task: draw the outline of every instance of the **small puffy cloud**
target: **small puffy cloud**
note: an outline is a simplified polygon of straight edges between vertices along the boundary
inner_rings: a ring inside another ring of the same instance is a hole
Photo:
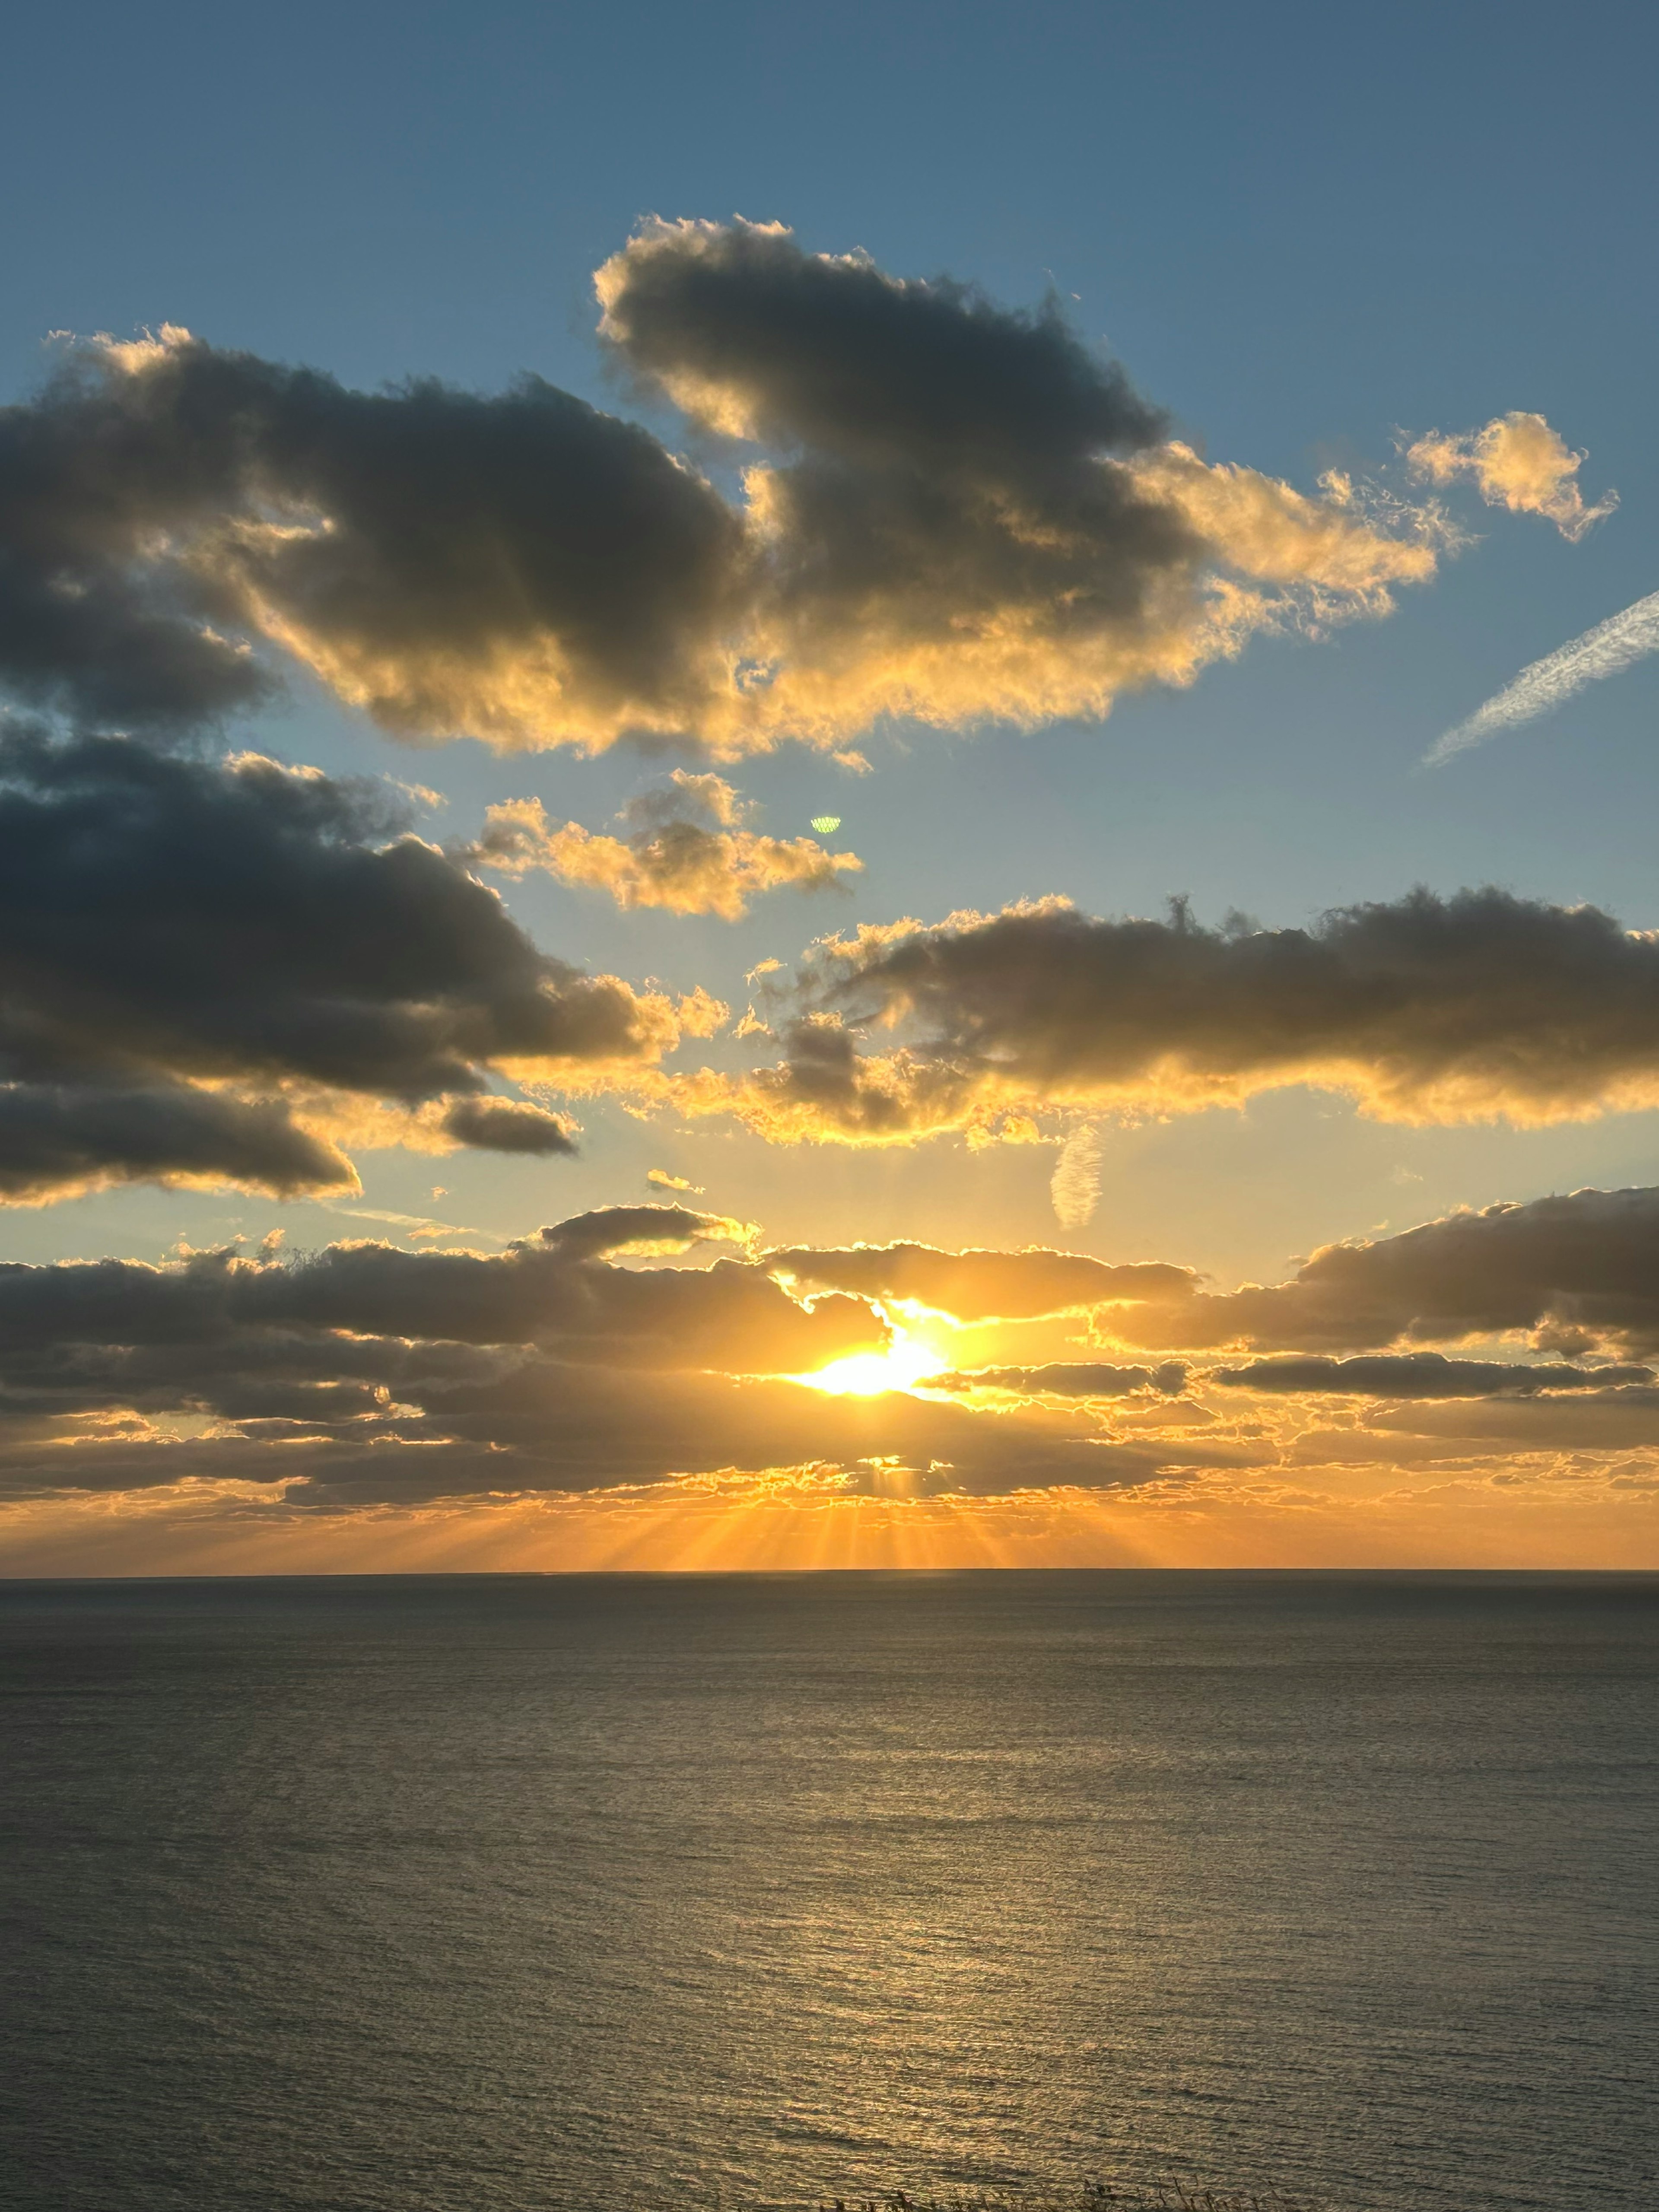
[[[571,1123],[542,1109],[503,1098],[478,1097],[457,1099],[447,1109],[441,1123],[445,1133],[461,1145],[514,1154],[534,1156],[573,1155],[577,1149]]]
[[[1443,898],[1429,892],[1333,911],[1308,929],[1203,928],[1178,902],[1168,920],[1095,921],[1058,898],[927,926],[907,920],[817,946],[798,988],[811,1010],[782,1026],[784,1060],[744,1075],[708,1071],[667,1080],[659,1093],[686,1115],[732,1114],[775,1142],[898,1143],[951,1131],[1025,1138],[1040,1109],[1182,1113],[1299,1084],[1350,1094],[1370,1116],[1415,1124],[1497,1119],[1539,1125],[1659,1103],[1659,937],[1629,931],[1595,907],[1562,908],[1486,888]],[[1095,1172],[1087,1134],[1076,1137],[1056,1176],[1056,1200],[1080,1220]],[[905,1040],[885,1052],[860,1048],[881,1027]]]
[[[15,725],[0,727],[0,1195],[30,1199],[135,1179],[234,1182],[285,1193],[354,1184],[342,1144],[416,1140],[441,1150],[456,1142],[545,1154],[571,1150],[569,1126],[539,1109],[484,1096],[489,1073],[542,1082],[653,1059],[689,1028],[706,1034],[711,1002],[681,1006],[544,955],[467,870],[407,831],[395,793],[246,755],[217,763],[107,737],[58,742]]]
[[[667,1170],[654,1168],[647,1170],[646,1180],[648,1184],[659,1188],[691,1194],[702,1194],[702,1188],[691,1183],[688,1179],[677,1176]]]
[[[1587,454],[1572,452],[1541,414],[1516,410],[1492,420],[1479,431],[1449,435],[1436,431],[1417,440],[1407,447],[1407,462],[1414,476],[1441,485],[1463,477],[1474,481],[1486,503],[1516,512],[1537,514],[1554,522],[1563,537],[1577,543],[1597,521],[1617,509],[1619,495],[1610,489],[1595,505],[1586,506],[1576,477]]]
[[[568,884],[605,890],[623,908],[653,907],[680,914],[710,914],[732,921],[743,918],[754,897],[779,888],[844,890],[843,876],[862,870],[863,862],[853,853],[830,854],[812,838],[778,839],[741,827],[744,805],[734,788],[718,776],[676,770],[666,791],[645,793],[623,808],[624,838],[593,834],[572,821],[554,830],[539,799],[513,800],[488,809],[483,832],[467,854],[475,863],[517,878],[538,868]]]

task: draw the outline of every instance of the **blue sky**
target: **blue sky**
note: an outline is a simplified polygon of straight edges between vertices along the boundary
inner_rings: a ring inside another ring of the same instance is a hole
[[[1,159],[9,277],[0,304],[0,387],[14,401],[35,388],[50,333],[133,335],[172,321],[217,346],[316,367],[363,388],[427,376],[491,392],[526,370],[648,427],[734,488],[732,460],[610,370],[594,337],[593,273],[647,215],[785,222],[810,253],[861,251],[896,276],[956,276],[1012,307],[1057,295],[1081,337],[1108,348],[1199,451],[1311,491],[1329,468],[1407,489],[1401,444],[1433,429],[1462,434],[1514,409],[1542,414],[1583,461],[1586,498],[1616,486],[1621,504],[1579,543],[1455,485],[1443,495],[1469,540],[1382,619],[1346,622],[1319,637],[1259,637],[1189,687],[1127,693],[1107,720],[1018,730],[884,725],[866,738],[867,775],[795,746],[726,769],[778,837],[833,812],[866,866],[849,898],[771,894],[742,922],[629,910],[542,875],[502,887],[537,942],[584,967],[744,1001],[744,972],[835,928],[1063,894],[1090,914],[1158,915],[1180,894],[1205,923],[1239,908],[1271,928],[1304,925],[1328,907],[1483,884],[1659,927],[1654,838],[1658,657],[1437,770],[1418,767],[1425,748],[1531,661],[1659,586],[1659,443],[1653,435],[1656,19],[1635,6],[1313,7],[849,4],[828,11],[717,3],[698,9],[374,6],[35,9],[12,27]],[[1296,1091],[1181,1119],[1103,1119],[1099,1207],[1066,1242],[1108,1259],[1160,1257],[1264,1280],[1323,1241],[1385,1233],[1459,1206],[1659,1179],[1659,1122],[1632,1111],[1539,1128],[1379,1124],[1332,1094]],[[496,1243],[581,1207],[640,1200],[647,1165],[673,1170],[780,1239],[1051,1242],[1054,1146],[788,1151],[713,1121],[645,1121],[595,1098],[580,1159],[364,1151],[356,1223],[433,1216]],[[476,741],[403,744],[304,678],[230,736],[335,773],[403,777],[446,795],[424,834],[469,837],[488,805],[527,797],[594,829],[683,754],[498,754]],[[8,1215],[9,1257],[139,1256],[282,1227],[299,1243],[354,1231],[334,1202],[133,1184]]]

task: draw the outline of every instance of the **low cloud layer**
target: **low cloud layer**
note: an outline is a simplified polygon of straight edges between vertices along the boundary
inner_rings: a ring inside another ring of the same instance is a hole
[[[648,792],[629,802],[619,817],[628,833],[621,838],[592,833],[573,821],[555,830],[538,799],[513,800],[489,808],[483,831],[467,855],[475,864],[516,878],[540,869],[568,884],[604,890],[622,908],[651,907],[684,915],[710,914],[732,921],[743,918],[754,897],[782,887],[805,890],[845,890],[844,875],[861,871],[864,863],[853,853],[830,854],[812,838],[778,839],[744,827],[747,809],[738,792],[718,775],[676,769],[665,789]]]
[[[743,1237],[741,1224],[672,1207],[637,1206],[583,1215],[495,1256],[407,1252],[372,1243],[334,1246],[300,1261],[210,1252],[158,1268],[130,1262],[0,1267],[0,1486],[16,1495],[54,1489],[122,1489],[199,1477],[288,1486],[291,1503],[323,1504],[540,1490],[577,1491],[729,1468],[814,1468],[879,1492],[1007,1491],[1060,1482],[1108,1486],[1150,1478],[1153,1456],[1117,1447],[1090,1420],[977,1413],[945,1401],[903,1395],[836,1399],[787,1378],[884,1345],[888,1328],[866,1302],[839,1295],[800,1304],[757,1261],[720,1260],[712,1267],[639,1267],[626,1260]]]
[[[247,756],[216,764],[112,738],[57,742],[15,725],[0,732],[0,1194],[34,1200],[116,1180],[192,1178],[251,1184],[279,1192],[351,1185],[355,1175],[330,1130],[375,1132],[374,1113],[389,1108],[380,1141],[411,1133],[410,1115],[449,1098],[418,1139],[551,1156],[572,1149],[569,1125],[536,1108],[485,1095],[492,1072],[546,1081],[563,1070],[647,1062],[677,1040],[682,1021],[667,999],[583,972],[538,951],[484,884],[403,828],[388,792]]]
[[[286,664],[298,664],[391,732],[422,738],[472,734],[502,746],[605,746],[627,732],[684,735],[730,757],[794,738],[838,748],[884,714],[949,724],[1103,714],[1118,692],[1157,682],[1182,684],[1261,631],[1385,613],[1399,585],[1427,580],[1451,534],[1434,507],[1376,504],[1336,477],[1311,497],[1249,469],[1205,463],[1050,305],[1034,314],[1001,309],[962,283],[891,278],[863,258],[807,254],[780,225],[651,222],[598,273],[604,342],[625,374],[684,410],[696,433],[748,447],[737,500],[647,432],[530,377],[494,398],[422,382],[371,395],[321,374],[216,349],[170,325],[149,340],[73,346],[37,398],[0,411],[0,680],[30,703],[133,730],[210,724],[267,697]]]
[[[1659,1191],[1595,1192],[1441,1219],[1399,1237],[1325,1248],[1285,1284],[1218,1293],[1174,1265],[1117,1266],[1050,1250],[950,1252],[915,1245],[756,1250],[745,1224],[672,1206],[617,1206],[576,1217],[491,1257],[344,1243],[289,1261],[276,1251],[199,1253],[158,1267],[123,1261],[0,1267],[0,1495],[234,1484],[267,1488],[300,1513],[427,1501],[592,1492],[736,1474],[809,1479],[819,1495],[994,1497],[1052,1489],[1176,1492],[1191,1482],[1261,1481],[1272,1468],[1424,1466],[1495,1459],[1492,1481],[1532,1480],[1515,1457],[1659,1450],[1659,1394],[1649,1364],[1577,1364],[1587,1350],[1659,1348]],[[940,1370],[907,1389],[830,1395],[802,1379],[883,1349],[925,1309],[940,1328],[1063,1317],[1079,1347],[1117,1342],[1293,1352],[1218,1368],[1086,1357]],[[1530,1334],[1540,1357],[1460,1358],[1420,1349],[1425,1340]],[[1651,1480],[1647,1459],[1626,1476],[1597,1461],[1597,1480]],[[1319,1346],[1404,1346],[1340,1358]],[[702,1265],[701,1249],[724,1244],[742,1254]]]
[[[1645,1366],[1609,1364],[1580,1369],[1559,1362],[1508,1363],[1450,1358],[1440,1353],[1419,1352],[1336,1359],[1322,1357],[1285,1358],[1257,1361],[1243,1368],[1214,1370],[1208,1380],[1226,1388],[1297,1395],[1335,1394],[1360,1397],[1427,1401],[1534,1395],[1540,1392],[1600,1390],[1622,1385],[1651,1383],[1654,1371]]]
[[[1565,538],[1575,543],[1619,506],[1619,494],[1610,490],[1592,506],[1587,506],[1576,477],[1587,454],[1572,452],[1541,414],[1513,410],[1475,432],[1449,435],[1436,431],[1417,440],[1407,449],[1407,465],[1416,477],[1442,485],[1464,478],[1474,483],[1486,503],[1515,512],[1536,514],[1553,522]]]
[[[1047,1109],[1188,1112],[1298,1084],[1349,1094],[1373,1117],[1416,1123],[1498,1119],[1534,1125],[1659,1103],[1659,942],[1591,907],[1562,908],[1489,888],[1443,898],[1429,892],[1333,911],[1308,929],[1265,929],[1244,921],[1208,930],[1177,905],[1167,921],[1095,921],[1058,899],[926,926],[908,920],[825,943],[803,972],[794,999],[812,1010],[783,1024],[784,1061],[745,1076],[709,1073],[667,1081],[659,1093],[685,1114],[732,1114],[775,1142],[898,1143],[949,1131],[1031,1137],[1031,1115]],[[1073,1222],[1085,1218],[1094,1192],[1086,1135],[1055,1176],[1055,1200]],[[861,1048],[884,1027],[907,1040],[885,1052]]]

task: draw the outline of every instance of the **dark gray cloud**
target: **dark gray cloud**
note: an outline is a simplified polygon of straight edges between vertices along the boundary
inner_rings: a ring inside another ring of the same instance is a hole
[[[925,1379],[922,1388],[957,1391],[988,1388],[1024,1395],[1116,1398],[1152,1392],[1168,1397],[1182,1396],[1187,1387],[1188,1368],[1182,1361],[1165,1361],[1155,1368],[1119,1365],[1101,1362],[1056,1362],[1034,1367],[994,1367],[969,1370],[953,1370]]]
[[[1371,1115],[1410,1121],[1492,1118],[1539,1123],[1659,1102],[1659,938],[1626,930],[1595,907],[1560,908],[1489,888],[1443,898],[1427,891],[1333,911],[1306,930],[1200,927],[1179,904],[1167,921],[1091,919],[1059,900],[927,927],[910,922],[866,929],[821,950],[798,987],[812,1010],[785,1030],[785,1061],[704,1093],[699,1109],[732,1111],[775,1140],[884,1141],[994,1123],[1000,1115],[1053,1106],[1194,1110],[1297,1083],[1351,1092]],[[896,1050],[860,1054],[861,1035],[872,1024],[898,1025]]]
[[[356,1185],[355,1172],[347,1157],[327,1138],[298,1126],[279,1102],[242,1100],[182,1084],[126,1087],[27,1082],[0,1083],[0,1197],[15,1202],[41,1200],[111,1181],[200,1179],[258,1188],[280,1195]]]
[[[690,735],[732,755],[797,737],[839,744],[888,711],[949,721],[1103,712],[1122,687],[1191,678],[1200,667],[1316,601],[1322,619],[1385,609],[1390,585],[1433,573],[1430,536],[1381,532],[1334,493],[1312,501],[1248,471],[1211,469],[1186,447],[1160,442],[1163,419],[1048,307],[1033,316],[998,309],[968,286],[890,279],[866,262],[808,256],[775,228],[651,224],[598,275],[606,338],[637,378],[674,398],[702,428],[741,432],[788,450],[784,465],[752,470],[732,502],[649,434],[530,376],[492,398],[422,382],[365,394],[319,373],[216,349],[167,325],[156,339],[71,347],[37,397],[0,411],[0,679],[16,696],[83,720],[149,729],[212,723],[264,697],[286,656],[389,729],[417,738],[471,733],[505,745],[603,745],[629,732]]]
[[[1449,1215],[1390,1237],[1334,1244],[1315,1253],[1288,1283],[1209,1295],[1194,1288],[1166,1304],[1115,1310],[1109,1323],[1113,1335],[1139,1346],[1191,1350],[1236,1343],[1262,1350],[1334,1352],[1529,1333],[1541,1352],[1576,1353],[1604,1346],[1638,1358],[1659,1353],[1659,1188],[1640,1187],[1614,1191],[1590,1190]]]
[[[287,1105],[190,1087],[204,1083],[301,1096],[337,1091],[407,1108],[455,1096],[447,1133],[457,1141],[545,1154],[571,1150],[567,1127],[538,1109],[483,1096],[490,1068],[538,1073],[651,1057],[676,1034],[668,1005],[538,951],[493,893],[433,847],[404,834],[386,791],[250,757],[213,764],[111,737],[52,742],[35,730],[0,728],[0,1189],[29,1192],[115,1178],[191,1173],[288,1189],[350,1182],[351,1172],[336,1146],[294,1125]]]
[[[0,672],[20,694],[92,720],[160,726],[217,718],[263,696],[271,679],[223,629],[274,639],[389,727],[413,732],[582,735],[633,720],[661,726],[696,720],[709,643],[721,630],[744,562],[742,526],[714,493],[646,434],[532,378],[488,399],[426,382],[375,395],[170,332],[151,345],[77,349],[35,400],[0,411]]]
[[[1371,1398],[1425,1400],[1532,1396],[1539,1393],[1601,1391],[1623,1385],[1651,1383],[1654,1371],[1646,1366],[1612,1364],[1582,1369],[1558,1362],[1506,1363],[1460,1359],[1427,1352],[1334,1359],[1320,1356],[1260,1360],[1243,1368],[1217,1370],[1206,1379],[1221,1385],[1274,1394],[1346,1394]]]
[[[442,1125],[445,1133],[465,1146],[532,1157],[574,1154],[577,1148],[568,1125],[553,1114],[529,1105],[495,1097],[465,1097],[458,1100],[447,1110]]]

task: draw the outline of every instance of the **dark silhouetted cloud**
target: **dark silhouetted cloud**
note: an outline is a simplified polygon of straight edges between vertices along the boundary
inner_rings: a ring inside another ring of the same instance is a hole
[[[1449,1215],[1390,1237],[1331,1244],[1315,1253],[1289,1283],[1211,1295],[1195,1289],[1160,1312],[1153,1304],[1112,1313],[1113,1337],[1141,1346],[1190,1350],[1236,1343],[1263,1350],[1334,1351],[1529,1334],[1540,1352],[1577,1353],[1605,1346],[1638,1358],[1659,1352],[1659,1188],[1645,1187],[1613,1191],[1589,1190]]]
[[[544,1154],[571,1150],[568,1127],[539,1109],[483,1096],[489,1069],[533,1078],[653,1057],[679,1033],[670,1003],[540,953],[492,892],[432,846],[403,834],[386,791],[247,757],[212,764],[114,738],[55,741],[15,726],[0,733],[0,1189],[28,1194],[138,1176],[200,1176],[289,1190],[352,1182],[351,1170],[329,1134],[331,1097],[390,1102],[402,1114],[449,1096],[465,1102],[429,1138]],[[308,1133],[289,1113],[323,1125]]]
[[[1153,1368],[1117,1365],[1101,1362],[1057,1362],[1035,1367],[994,1367],[966,1370],[952,1370],[925,1379],[923,1388],[958,1392],[988,1388],[1021,1395],[1117,1398],[1152,1392],[1166,1397],[1181,1396],[1187,1386],[1188,1369],[1183,1362],[1168,1360]]]
[[[1206,1379],[1212,1382],[1261,1392],[1291,1394],[1345,1394],[1373,1398],[1425,1400],[1488,1398],[1501,1395],[1531,1395],[1540,1392],[1603,1390],[1620,1385],[1651,1383],[1654,1371],[1644,1366],[1617,1365],[1577,1368],[1558,1362],[1504,1363],[1452,1358],[1432,1352],[1335,1359],[1324,1357],[1284,1358],[1255,1362],[1243,1368],[1217,1370]]]
[[[1443,898],[1429,892],[1333,911],[1309,929],[1202,928],[1178,904],[1169,920],[1094,921],[1058,899],[926,927],[909,920],[818,947],[799,987],[811,1010],[783,1027],[784,1061],[750,1074],[674,1079],[663,1091],[684,1113],[732,1113],[774,1141],[896,1142],[950,1129],[1030,1134],[1030,1114],[1042,1109],[1191,1111],[1294,1084],[1346,1091],[1377,1117],[1419,1122],[1496,1118],[1536,1124],[1659,1103],[1659,937],[1626,930],[1599,908],[1557,907],[1489,888]],[[897,1027],[905,1041],[884,1053],[859,1049],[872,1025]]]

